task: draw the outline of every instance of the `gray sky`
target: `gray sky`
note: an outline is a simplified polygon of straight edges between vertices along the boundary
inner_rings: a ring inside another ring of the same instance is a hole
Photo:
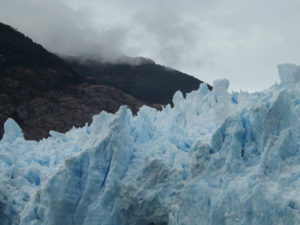
[[[9,24],[29,36],[35,41],[40,43],[53,52],[66,55],[97,55],[108,61],[114,61],[119,55],[140,56],[151,58],[158,63],[172,67],[193,75],[201,80],[212,83],[214,79],[225,78],[230,80],[232,90],[245,90],[252,91],[261,90],[270,86],[278,80],[276,65],[282,63],[291,63],[300,64],[300,0],[221,0],[159,0],[109,0],[0,0],[0,21]]]

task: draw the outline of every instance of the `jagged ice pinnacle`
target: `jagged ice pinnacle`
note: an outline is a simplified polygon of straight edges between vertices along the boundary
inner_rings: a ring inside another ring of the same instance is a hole
[[[174,107],[166,106],[161,112],[145,106],[140,109],[137,116],[133,117],[127,107],[122,107],[115,115],[104,112],[94,116],[92,124],[82,128],[72,129],[64,134],[51,131],[51,137],[38,142],[24,140],[21,129],[11,118],[5,122],[5,133],[0,143],[0,221],[4,224],[18,224],[27,225],[47,224],[51,225],[70,224],[103,225],[143,225],[248,224],[285,224],[300,224],[300,67],[288,64],[278,66],[281,82],[262,92],[257,93],[237,92],[228,93],[229,82],[225,80],[214,81],[214,89],[210,92],[205,84],[185,97],[178,91],[174,96]]]

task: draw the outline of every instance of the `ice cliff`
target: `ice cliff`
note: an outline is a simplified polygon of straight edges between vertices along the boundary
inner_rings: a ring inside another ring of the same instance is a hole
[[[178,91],[173,98],[174,107],[167,106],[161,112],[148,107],[142,107],[137,116],[133,117],[128,109],[123,107],[114,115],[103,112],[95,116],[90,126],[71,130],[64,134],[51,131],[51,137],[38,142],[24,140],[21,129],[11,118],[5,122],[5,134],[0,143],[0,224],[38,225],[36,224],[66,225],[76,224],[95,225],[220,225],[281,224],[288,225],[300,223],[300,67],[288,64],[278,66],[281,82],[260,93],[232,92],[227,91],[229,84],[228,80],[218,80],[214,82],[214,89],[210,92],[205,84],[185,97]]]

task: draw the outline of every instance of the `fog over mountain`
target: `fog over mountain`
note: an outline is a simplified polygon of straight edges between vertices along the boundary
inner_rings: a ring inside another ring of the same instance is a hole
[[[152,59],[161,64],[175,68],[205,80],[210,83],[215,79],[225,77],[231,80],[232,89],[260,90],[267,87],[278,80],[276,74],[276,64],[284,62],[298,63],[300,46],[297,44],[300,36],[300,30],[296,29],[299,18],[300,1],[283,1],[238,1],[234,0],[216,1],[200,1],[192,0],[186,1],[172,0],[158,1],[140,1],[134,0],[124,1],[116,0],[112,1],[96,0],[83,1],[73,0],[47,0],[43,1],[33,0],[24,1],[20,0],[1,0],[0,5],[0,20],[15,27],[41,44],[51,51],[63,55],[98,57],[105,61],[118,62],[120,55],[137,56],[143,56]],[[264,74],[263,78],[258,74]]]
[[[299,40],[300,0],[272,1],[244,0],[204,1],[154,0],[150,1],[132,0],[42,0],[0,0],[0,225],[196,225],[293,225],[300,224],[300,92]]]
[[[114,64],[78,57],[67,57],[66,61],[47,51],[43,47],[9,26],[0,22],[0,139],[3,133],[3,124],[9,118],[16,120],[24,131],[25,138],[39,140],[48,136],[50,130],[65,132],[74,126],[81,127],[92,121],[92,116],[103,111],[112,113],[117,111],[121,105],[127,105],[135,114],[143,104],[159,109],[164,105],[170,104],[176,91],[180,90],[184,95],[199,88],[201,81],[193,77],[176,70],[162,66],[148,59],[123,57],[119,59],[119,64]]]

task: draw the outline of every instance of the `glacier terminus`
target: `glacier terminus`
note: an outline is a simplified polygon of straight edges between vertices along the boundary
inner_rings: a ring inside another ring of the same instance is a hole
[[[202,84],[198,90],[184,96],[178,91],[173,97],[174,107],[167,105],[161,112],[146,106],[141,108],[136,116],[132,116],[131,111],[123,106],[115,115],[104,112],[94,116],[92,123],[81,128],[73,128],[64,134],[52,131],[49,138],[37,142],[24,139],[21,128],[10,118],[5,122],[5,132],[0,144],[0,220],[2,225],[14,224],[29,225],[153,225],[286,225],[300,224],[300,67],[292,64],[281,64],[278,69],[281,82],[261,92],[228,92],[229,80],[215,80],[213,90],[209,91],[206,84]]]

